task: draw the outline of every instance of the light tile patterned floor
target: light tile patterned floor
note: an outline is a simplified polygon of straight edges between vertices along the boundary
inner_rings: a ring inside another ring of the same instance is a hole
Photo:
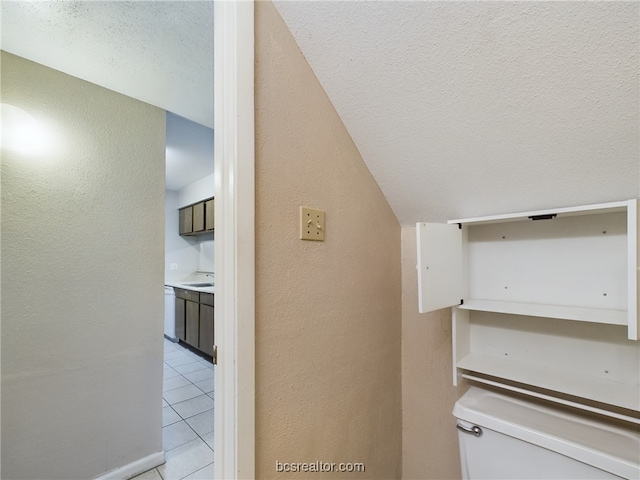
[[[214,368],[211,363],[180,345],[165,339],[164,350],[163,411],[163,448],[165,452],[165,464],[137,476],[133,480],[213,480],[213,400]]]

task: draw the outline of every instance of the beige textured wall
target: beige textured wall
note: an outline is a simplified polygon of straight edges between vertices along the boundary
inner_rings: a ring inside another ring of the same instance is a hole
[[[1,161],[1,259],[1,347],[2,479],[88,479],[161,451],[161,422],[164,231],[164,173],[165,111],[21,58],[2,52],[1,101],[21,108],[54,129],[56,144],[38,158],[3,151]]]
[[[457,432],[452,411],[454,403],[466,391],[466,384],[453,387],[452,376],[451,309],[445,309],[425,314],[418,313],[416,227],[402,227],[402,394],[403,416],[403,440],[402,463],[403,479],[457,479],[461,478]]]
[[[333,107],[271,2],[256,3],[256,328],[256,472],[258,478],[401,478],[401,297],[400,226]],[[358,475],[340,473],[319,475],[276,473],[276,461],[285,462],[364,462],[367,471]],[[299,241],[299,206],[309,206],[326,210],[326,242]]]

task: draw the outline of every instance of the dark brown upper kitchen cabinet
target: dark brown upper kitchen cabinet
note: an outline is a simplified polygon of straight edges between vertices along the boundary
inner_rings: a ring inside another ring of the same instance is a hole
[[[179,234],[188,236],[197,235],[208,232],[213,232],[215,227],[214,199],[211,198],[183,208],[179,209]]]
[[[205,230],[209,231],[213,231],[215,227],[215,219],[214,202],[214,198],[205,202]]]
[[[205,223],[205,202],[201,202],[193,205],[193,230],[192,228],[193,233],[196,233],[204,231]]]
[[[193,207],[189,206],[179,210],[179,235],[187,235],[192,234],[193,230]]]

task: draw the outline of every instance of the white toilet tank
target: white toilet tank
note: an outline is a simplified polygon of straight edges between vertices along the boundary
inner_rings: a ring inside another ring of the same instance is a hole
[[[463,479],[529,479],[571,479],[575,480],[600,479],[640,479],[640,426],[613,420],[609,421],[560,408],[552,408],[546,405],[472,386],[456,403],[453,412],[458,421],[459,439],[462,473]]]

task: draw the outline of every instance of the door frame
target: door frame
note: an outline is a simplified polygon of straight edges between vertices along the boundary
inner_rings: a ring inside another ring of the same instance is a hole
[[[216,479],[255,478],[255,266],[254,83],[254,1],[214,1],[214,163],[216,240],[215,257],[215,342],[217,346],[217,364],[215,368],[214,451],[214,474]]]

